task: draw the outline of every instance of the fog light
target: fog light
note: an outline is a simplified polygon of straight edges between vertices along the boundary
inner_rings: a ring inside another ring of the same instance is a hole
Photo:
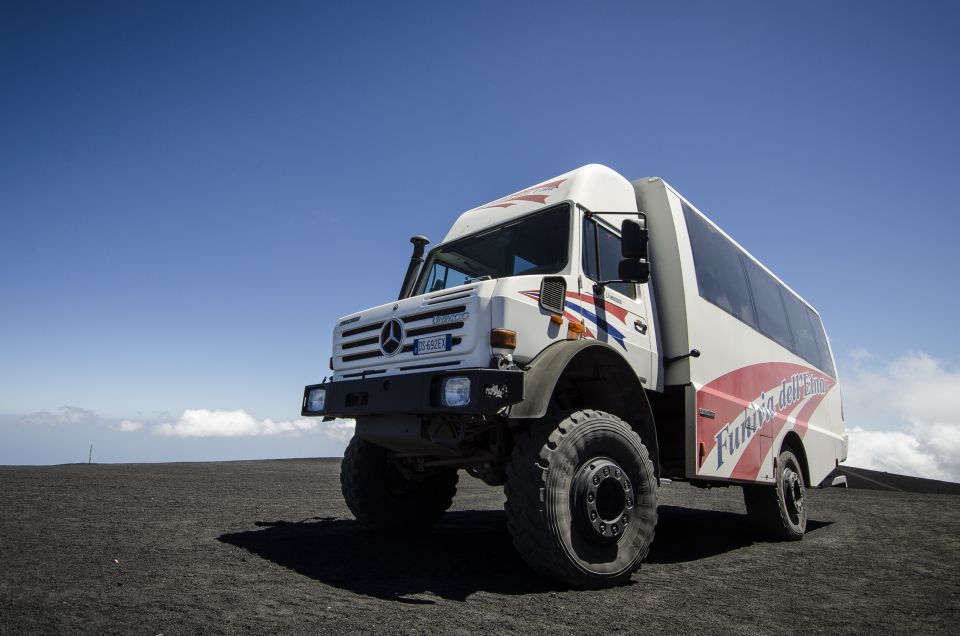
[[[310,412],[318,412],[323,411],[325,403],[325,396],[326,392],[323,388],[311,390],[308,395],[308,406],[307,410]]]
[[[471,383],[469,377],[457,376],[444,378],[441,388],[441,401],[444,406],[451,407],[460,407],[468,405],[470,401],[470,389]]]

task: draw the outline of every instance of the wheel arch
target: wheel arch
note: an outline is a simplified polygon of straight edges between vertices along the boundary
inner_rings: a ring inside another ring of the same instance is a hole
[[[590,408],[608,412],[625,420],[640,437],[650,454],[658,481],[660,476],[659,448],[653,412],[644,388],[638,377],[622,354],[606,343],[593,340],[562,341],[547,348],[529,364],[524,375],[524,401],[511,407],[509,418],[513,420],[538,419],[544,417],[551,408],[566,409]]]
[[[781,445],[780,452],[787,450],[792,451],[800,463],[803,473],[804,485],[808,487],[812,487],[810,480],[810,472],[804,447],[801,438],[794,430],[789,430],[785,436]]]

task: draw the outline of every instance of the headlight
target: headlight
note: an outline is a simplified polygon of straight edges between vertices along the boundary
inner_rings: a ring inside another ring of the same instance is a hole
[[[445,378],[442,383],[441,390],[441,401],[444,406],[451,407],[462,407],[468,405],[470,401],[470,378],[462,376],[454,376]]]
[[[307,410],[310,412],[318,412],[323,411],[325,403],[325,396],[326,392],[323,388],[311,390],[308,395],[308,406]]]

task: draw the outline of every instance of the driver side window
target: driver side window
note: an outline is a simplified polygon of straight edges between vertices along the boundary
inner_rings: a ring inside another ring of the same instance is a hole
[[[619,264],[622,259],[620,237],[599,224],[592,219],[587,218],[584,223],[583,246],[583,268],[586,275],[596,282],[619,279]],[[613,283],[608,286],[628,298],[637,299],[636,285],[632,283]],[[599,260],[597,256],[599,249]]]

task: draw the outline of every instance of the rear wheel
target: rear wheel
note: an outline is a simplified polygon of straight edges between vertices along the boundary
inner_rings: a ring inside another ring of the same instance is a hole
[[[379,529],[425,528],[434,525],[451,505],[458,481],[458,475],[455,469],[440,469],[421,475],[404,473],[390,451],[354,437],[348,445],[341,467],[341,485],[346,504],[357,519],[366,525]]]
[[[652,463],[640,438],[625,422],[607,413],[585,410],[545,418],[518,435],[508,471],[506,510],[509,528],[516,548],[531,567],[545,575],[578,587],[598,587],[626,582],[647,554],[653,539],[656,520],[656,482]]]
[[[800,540],[805,532],[807,520],[807,511],[803,473],[797,458],[791,450],[785,449],[779,456],[777,464],[775,485],[773,487],[753,485],[743,487],[744,501],[748,515],[761,533],[771,538],[783,540]]]

